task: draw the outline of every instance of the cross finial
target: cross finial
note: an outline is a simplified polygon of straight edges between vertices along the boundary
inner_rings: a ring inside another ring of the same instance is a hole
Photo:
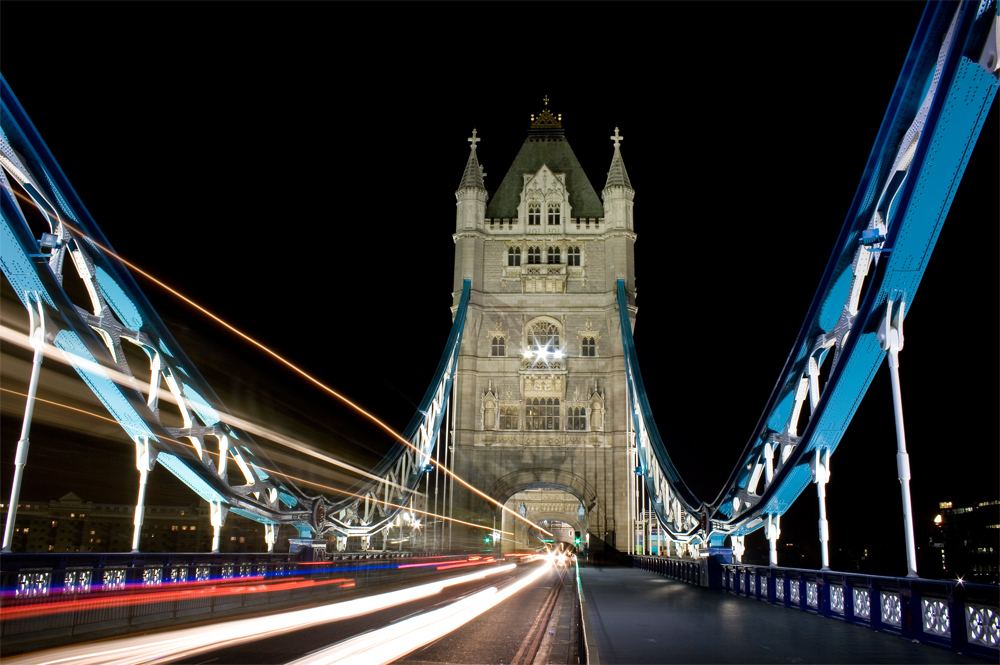
[[[543,99],[545,106],[547,106],[549,101],[549,99],[547,95],[543,98]]]
[[[614,141],[615,146],[616,150],[619,146],[620,141],[624,140],[624,137],[619,135],[619,129],[617,126],[615,129],[615,135],[609,138]]]
[[[472,146],[472,150],[476,150],[476,145],[481,139],[477,138],[477,132],[475,128],[472,131],[472,137],[466,139],[471,142]]]

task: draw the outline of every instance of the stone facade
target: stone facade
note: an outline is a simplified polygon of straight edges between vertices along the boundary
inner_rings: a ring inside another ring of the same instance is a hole
[[[590,542],[625,543],[628,481],[624,362],[616,300],[617,279],[625,279],[629,302],[634,304],[633,191],[623,168],[616,129],[614,153],[602,204],[568,144],[560,124],[546,109],[536,122],[493,198],[487,195],[476,155],[476,136],[457,196],[454,289],[456,306],[464,278],[471,280],[472,288],[455,387],[454,469],[459,476],[507,506],[518,506],[529,489],[562,492],[558,511],[526,504],[527,512],[542,519],[561,520],[590,535]],[[479,524],[501,523],[498,508],[461,488],[456,495],[454,517]],[[506,530],[519,520],[507,515],[502,522]],[[468,545],[482,539],[470,531]]]

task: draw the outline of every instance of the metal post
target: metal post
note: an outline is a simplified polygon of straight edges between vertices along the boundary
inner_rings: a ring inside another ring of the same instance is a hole
[[[219,553],[220,549],[221,529],[222,522],[221,503],[216,501],[210,501],[210,520],[213,527],[212,553]]]
[[[448,499],[449,503],[448,514],[449,519],[453,519],[454,495],[454,481],[455,459],[457,451],[457,446],[455,440],[455,423],[457,415],[457,408],[458,376],[453,379],[451,401],[455,403],[455,408],[451,408],[451,436],[450,461],[451,465],[450,469],[452,473],[449,477],[449,484]],[[449,521],[448,526],[448,550],[452,551],[452,540],[453,522]]]
[[[430,512],[429,507],[430,474],[425,472],[425,484],[424,497],[422,508],[425,513]],[[424,516],[425,522],[422,535],[423,537],[423,542],[422,546],[425,553],[427,549],[427,526],[426,521],[430,518],[426,515]]]
[[[778,566],[777,557],[777,540],[780,535],[780,515],[767,515],[767,520],[765,523],[766,534],[769,541],[769,566],[774,567]]]
[[[265,535],[265,540],[267,544],[269,553],[273,553],[276,540],[276,528],[274,523],[264,523]]]
[[[732,547],[734,560],[735,563],[742,563],[742,556],[745,551],[745,547],[744,542],[745,536],[731,536]]]
[[[826,511],[826,485],[830,478],[829,456],[829,450],[816,449],[814,458],[811,463],[813,481],[817,486],[817,492],[819,507],[819,538],[821,545],[821,554],[822,570],[829,570],[829,526]]]
[[[31,343],[34,349],[33,363],[29,383],[20,439],[18,440],[15,456],[15,469],[6,525],[3,538],[2,551],[9,552],[15,525],[21,485],[28,454],[30,441],[29,437],[37,388],[44,351],[45,334],[44,319],[41,303],[37,303],[37,319],[35,311],[29,308],[31,322]]]
[[[628,486],[628,500],[627,505],[628,531],[627,540],[628,552],[630,556],[634,555],[635,526],[634,515],[635,509],[634,505],[635,499],[635,476],[634,472],[635,464],[633,449],[633,443],[632,430],[633,416],[631,408],[631,396],[626,389],[626,425],[627,459],[629,479]]]
[[[151,453],[148,437],[140,436],[136,441],[136,467],[140,474],[140,481],[137,501],[134,518],[134,528],[132,544],[132,553],[139,553],[139,544],[144,517],[144,502],[148,476],[155,458]]]
[[[451,395],[448,395],[448,400],[444,406],[445,410],[444,421],[441,425],[444,429],[444,434],[441,438],[445,441],[443,446],[439,441],[434,453],[434,458],[438,463],[434,465],[434,513],[438,515],[444,515],[444,496],[448,490],[448,486],[441,482],[441,449],[444,448],[444,466],[448,467],[448,430],[451,426]],[[439,518],[437,527],[434,531],[434,547],[439,551],[444,549],[444,528],[445,520]],[[441,484],[441,502],[438,502],[438,484]]]
[[[909,458],[906,447],[905,435],[898,367],[898,353],[903,347],[904,340],[902,326],[906,302],[901,301],[894,320],[893,315],[893,301],[889,300],[887,304],[886,316],[878,330],[878,338],[882,349],[888,352],[889,367],[891,383],[897,439],[897,473],[901,488],[903,512],[905,544],[907,560],[907,577],[918,578],[910,490],[910,471]]]
[[[132,553],[139,553],[139,543],[143,521],[144,511],[144,500],[148,476],[148,472],[145,468],[140,468],[140,479],[137,503],[134,518],[134,527],[132,543]]]

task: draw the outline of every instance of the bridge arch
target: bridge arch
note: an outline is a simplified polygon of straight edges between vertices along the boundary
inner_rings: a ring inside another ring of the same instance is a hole
[[[498,479],[487,493],[500,504],[504,504],[518,492],[531,489],[552,489],[565,491],[577,498],[584,507],[587,514],[583,520],[574,520],[578,525],[582,523],[585,528],[577,530],[586,531],[586,524],[604,524],[603,509],[596,491],[585,479],[569,471],[553,468],[525,468],[508,474]],[[563,517],[554,516],[550,518],[570,522]]]
[[[516,493],[528,489],[563,489],[577,497],[589,512],[598,503],[598,496],[595,490],[584,478],[565,470],[552,468],[526,468],[508,474],[500,478],[494,483],[489,492],[490,496],[502,504]]]

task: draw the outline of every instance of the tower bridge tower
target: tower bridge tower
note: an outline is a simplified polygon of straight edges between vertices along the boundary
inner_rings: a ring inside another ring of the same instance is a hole
[[[629,468],[626,423],[626,378],[616,302],[617,279],[625,280],[634,325],[634,269],[633,190],[622,159],[619,130],[615,128],[611,164],[600,199],[568,142],[559,116],[551,112],[546,98],[543,112],[533,117],[525,142],[492,197],[488,196],[477,154],[478,137],[473,129],[470,155],[457,192],[454,288],[457,303],[464,279],[471,279],[471,294],[456,380],[453,449],[457,475],[534,522],[545,520],[566,522],[595,551],[605,546],[623,548],[627,541]],[[541,543],[526,525],[455,484],[454,517],[514,533],[501,539],[503,552],[537,548]],[[452,538],[455,546],[482,544],[482,538],[471,530],[466,538]]]

